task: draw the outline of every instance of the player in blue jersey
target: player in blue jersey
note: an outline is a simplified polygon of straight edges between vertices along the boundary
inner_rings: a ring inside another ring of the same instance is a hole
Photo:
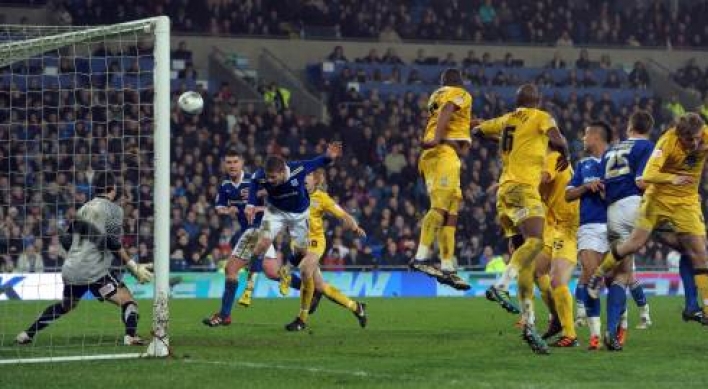
[[[633,230],[645,185],[642,179],[644,169],[654,149],[654,143],[647,139],[654,124],[654,118],[646,111],[636,111],[630,117],[627,131],[628,139],[611,145],[603,156],[601,168],[604,174],[605,199],[608,206],[607,217],[609,238],[611,242],[627,240]],[[634,279],[633,260],[628,258],[620,267],[616,268],[612,283],[608,286],[607,309],[607,332],[604,345],[610,350],[619,350],[623,347],[625,326],[621,323],[626,312],[626,288],[629,286],[633,296],[640,309],[640,321],[646,326],[651,324],[648,305],[640,284]],[[590,285],[588,291],[592,297],[597,298],[597,285]]]
[[[589,350],[598,350],[600,346],[601,325],[600,320],[600,300],[596,298],[590,298],[587,292],[587,284],[590,278],[601,262],[604,255],[609,249],[607,230],[607,213],[604,195],[603,173],[601,169],[601,159],[612,139],[612,130],[606,122],[595,122],[586,127],[583,139],[585,151],[590,155],[578,161],[572,180],[566,190],[566,201],[580,200],[580,226],[578,230],[578,249],[581,266],[581,272],[576,290],[576,299],[578,308],[576,323],[581,326],[586,319],[590,330]]]
[[[302,281],[300,292],[300,310],[295,320],[284,327],[289,331],[300,331],[305,329],[313,296],[317,282],[323,283],[322,277],[317,277],[319,268],[319,255],[309,250],[308,240],[309,230],[309,212],[310,200],[305,181],[306,176],[317,169],[328,165],[342,154],[342,143],[335,142],[329,145],[325,154],[311,160],[287,162],[278,156],[271,156],[266,159],[264,168],[257,171],[253,175],[249,192],[249,200],[245,210],[246,216],[249,221],[255,220],[258,204],[257,194],[262,188],[267,192],[265,209],[260,228],[260,236],[253,254],[257,256],[265,253],[279,233],[284,230],[288,231],[297,253],[303,256],[299,264]],[[355,314],[362,320],[366,318],[365,305],[359,302]]]
[[[216,201],[216,212],[220,215],[235,217],[239,223],[240,229],[239,233],[235,238],[237,242],[227,263],[225,269],[226,275],[220,310],[209,317],[202,320],[204,324],[211,327],[231,324],[231,312],[238,287],[238,275],[240,270],[251,264],[253,250],[258,239],[257,229],[260,225],[263,214],[264,204],[263,198],[254,193],[255,214],[252,220],[247,219],[245,211],[248,200],[251,183],[250,177],[244,170],[244,162],[242,157],[235,149],[229,149],[225,154],[224,163],[228,176],[220,185]],[[269,279],[279,280],[279,274],[276,266],[263,267]],[[265,252],[265,257],[277,262],[276,253],[271,244]],[[299,288],[300,279],[293,275],[291,285],[295,288]],[[249,272],[249,277],[253,272]],[[255,263],[258,258],[253,261]]]

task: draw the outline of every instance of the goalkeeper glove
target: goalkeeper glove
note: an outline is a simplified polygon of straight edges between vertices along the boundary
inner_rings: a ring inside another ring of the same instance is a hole
[[[137,264],[134,260],[130,260],[126,265],[131,274],[137,279],[140,284],[149,283],[153,278],[153,273],[149,270],[152,269],[152,264]]]

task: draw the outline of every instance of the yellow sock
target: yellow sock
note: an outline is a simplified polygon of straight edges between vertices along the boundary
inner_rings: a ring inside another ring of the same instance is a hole
[[[424,260],[428,258],[430,248],[431,248],[436,237],[444,221],[444,217],[438,212],[431,209],[425,215],[422,220],[420,238],[418,250],[416,254],[416,259]]]
[[[345,295],[339,290],[335,287],[327,284],[322,292],[326,297],[352,311],[356,310],[357,306],[356,302]]]
[[[541,297],[548,309],[551,314],[556,315],[556,307],[554,303],[554,296],[551,287],[550,277],[548,274],[544,274],[536,279],[536,284],[540,291]]]
[[[603,276],[613,270],[618,264],[617,260],[612,253],[612,251],[610,251],[605,254],[603,261],[599,266],[595,274],[599,276]]]
[[[301,303],[300,312],[298,316],[304,323],[308,320],[309,310],[313,297],[315,289],[315,282],[313,277],[303,277],[300,292],[300,305]]]
[[[456,226],[444,226],[438,230],[438,242],[440,251],[441,267],[444,270],[454,270],[453,260],[455,244],[455,238]]]
[[[563,330],[563,334],[568,337],[575,338],[577,337],[574,326],[573,313],[573,298],[567,285],[562,285],[552,290],[553,298]]]
[[[533,299],[534,293],[534,284],[533,277],[534,271],[533,267],[524,267],[519,272],[517,283],[518,291],[518,297],[520,301],[527,299]]]
[[[704,315],[708,313],[708,270],[704,269],[696,269],[696,273],[694,275],[694,279],[700,296],[703,301],[703,307]]]

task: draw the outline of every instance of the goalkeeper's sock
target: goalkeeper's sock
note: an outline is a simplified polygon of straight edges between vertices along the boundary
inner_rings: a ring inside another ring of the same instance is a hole
[[[290,286],[291,288],[296,290],[300,290],[302,286],[302,281],[300,277],[296,274],[291,274],[291,279]]]
[[[635,279],[635,282],[630,285],[630,292],[634,301],[639,308],[645,307],[647,305],[647,301],[641,282]]]
[[[622,285],[617,283],[613,283],[608,290],[607,305],[607,331],[614,336],[617,332],[622,318],[622,314],[626,309],[626,294],[625,287]]]
[[[576,338],[577,336],[574,325],[573,314],[573,299],[568,286],[566,285],[562,285],[553,289],[552,294],[555,307],[563,329],[563,335],[572,338]]]
[[[683,309],[687,312],[693,312],[701,310],[698,301],[698,296],[697,289],[694,277],[693,266],[691,259],[688,255],[682,253],[680,260],[679,267],[679,271],[684,290],[685,305]]]
[[[327,298],[340,305],[354,312],[357,308],[356,302],[352,300],[345,295],[337,288],[331,285],[327,284],[322,292]]]
[[[223,318],[229,317],[231,313],[235,299],[238,286],[238,280],[232,280],[226,279],[224,289],[222,296],[222,300],[220,312],[220,316]]]
[[[40,316],[26,331],[27,335],[32,339],[35,335],[35,334],[45,328],[54,321],[59,318],[67,312],[63,307],[62,303],[57,303],[50,306],[45,309],[45,310]]]
[[[131,301],[125,303],[121,306],[122,312],[122,320],[125,326],[126,335],[133,337],[137,336],[136,335],[139,317],[138,312],[138,308],[135,302]]]
[[[315,288],[315,284],[314,277],[307,277],[302,280],[302,286],[300,292],[300,312],[298,316],[302,322],[307,322],[309,315],[309,311],[312,301],[314,294]]]

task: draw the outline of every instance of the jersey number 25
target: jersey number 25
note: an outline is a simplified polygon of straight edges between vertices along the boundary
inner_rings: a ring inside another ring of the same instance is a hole
[[[613,178],[621,176],[630,173],[631,171],[627,157],[629,154],[630,150],[621,149],[619,150],[611,150],[607,152],[607,162],[605,172],[605,178]]]

